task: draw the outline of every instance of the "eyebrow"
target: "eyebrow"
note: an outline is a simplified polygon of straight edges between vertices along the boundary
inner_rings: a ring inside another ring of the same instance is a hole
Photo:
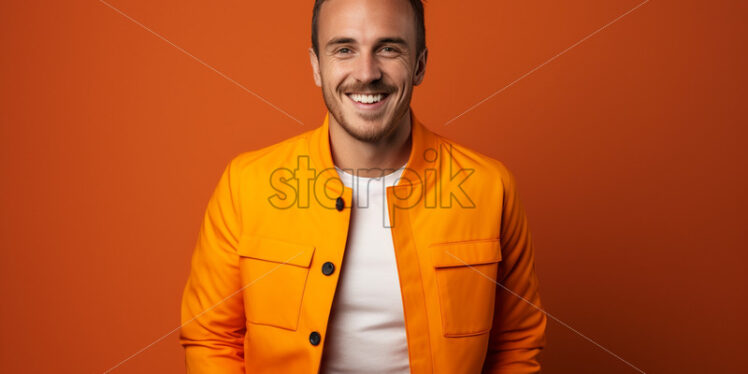
[[[331,46],[335,45],[344,44],[354,43],[355,39],[347,37],[336,37],[327,42],[326,46],[328,47]]]
[[[407,46],[407,42],[403,39],[398,37],[390,37],[386,38],[378,39],[377,44],[397,44],[405,46]]]
[[[376,44],[396,44],[404,46],[407,46],[407,42],[403,38],[395,37],[385,37],[377,40]],[[335,45],[356,43],[355,39],[348,37],[336,37],[327,42],[326,47],[330,47]]]

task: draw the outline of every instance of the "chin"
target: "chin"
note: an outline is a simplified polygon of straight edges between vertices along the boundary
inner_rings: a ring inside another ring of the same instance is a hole
[[[323,90],[325,102],[329,111],[335,118],[337,123],[352,137],[362,142],[375,143],[388,136],[393,132],[397,122],[393,119],[392,109],[388,106],[379,111],[368,113],[350,105],[349,99],[345,97],[341,100],[337,100]]]
[[[376,142],[390,134],[391,127],[391,123],[383,119],[371,120],[362,119],[357,113],[351,116],[355,118],[353,121],[348,121],[340,122],[342,127],[352,136],[360,141],[369,142]]]

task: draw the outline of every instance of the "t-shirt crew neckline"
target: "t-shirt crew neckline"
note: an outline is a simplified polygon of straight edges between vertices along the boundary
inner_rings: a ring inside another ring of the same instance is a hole
[[[374,186],[381,184],[387,186],[391,186],[396,184],[402,174],[402,173],[407,165],[407,163],[396,170],[388,174],[382,176],[376,177],[370,177],[356,176],[345,171],[345,170],[335,166],[336,171],[338,172],[342,182],[346,187],[350,187],[354,186],[353,181],[357,179],[359,183],[365,182],[369,184],[368,182],[372,181],[379,182],[384,178],[384,183],[375,183]],[[386,171],[391,169],[383,169]]]

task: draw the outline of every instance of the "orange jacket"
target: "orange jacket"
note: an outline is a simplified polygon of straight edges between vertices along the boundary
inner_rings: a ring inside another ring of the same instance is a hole
[[[329,113],[321,126],[271,146],[238,155],[227,165],[207,206],[182,300],[180,342],[185,347],[187,373],[318,373],[329,316],[346,245],[352,190],[342,184],[332,162],[328,131]],[[536,358],[544,343],[546,316],[535,306],[540,307],[531,236],[511,172],[500,162],[459,145],[432,132],[412,116],[412,142],[410,158],[398,184],[386,189],[391,227],[402,296],[411,372],[415,374],[436,373],[536,373],[540,368]],[[328,276],[321,271],[325,262],[332,262],[336,269]]]

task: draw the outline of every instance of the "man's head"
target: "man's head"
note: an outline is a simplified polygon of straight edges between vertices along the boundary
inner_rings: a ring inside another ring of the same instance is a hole
[[[408,113],[413,87],[421,83],[424,75],[427,56],[423,18],[423,6],[420,0],[316,0],[312,25],[312,47],[309,51],[316,84],[322,88],[324,100],[332,116],[351,136],[361,141],[375,142],[392,134]]]

